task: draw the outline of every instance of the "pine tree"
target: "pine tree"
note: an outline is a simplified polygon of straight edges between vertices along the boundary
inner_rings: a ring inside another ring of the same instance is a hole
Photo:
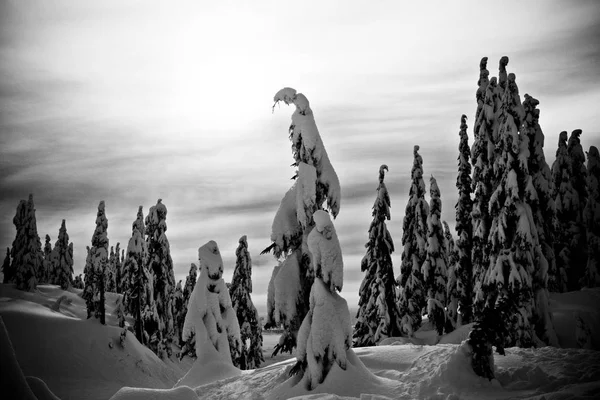
[[[472,256],[473,274],[473,312],[478,313],[482,311],[485,303],[485,294],[483,290],[484,277],[489,265],[490,251],[488,244],[488,238],[492,220],[489,210],[490,197],[498,182],[498,178],[493,166],[495,161],[497,148],[499,123],[498,118],[502,102],[502,94],[506,85],[506,66],[509,58],[505,56],[499,60],[499,79],[493,77],[485,87],[485,93],[482,106],[478,105],[481,110],[477,115],[474,127],[474,143],[471,151],[473,167],[473,188],[474,196],[472,216],[473,224]],[[481,76],[487,76],[486,63],[482,61],[480,68],[480,89],[486,82]]]
[[[419,146],[415,144],[413,153],[414,159],[411,175],[412,182],[403,222],[403,232],[402,243],[403,247],[398,305],[400,310],[402,331],[409,336],[413,336],[414,332],[419,328],[422,322],[422,312],[426,304],[426,295],[421,267],[426,258],[428,233],[427,224],[427,218],[429,211],[429,207],[424,197],[426,191],[423,176],[423,161],[418,152]]]
[[[457,262],[450,264],[455,266],[453,271],[456,278],[456,292],[459,312],[456,319],[457,327],[471,322],[473,318],[473,264],[471,259],[473,248],[473,223],[472,218],[473,202],[471,198],[472,188],[470,153],[467,130],[466,116],[462,114],[461,119],[458,164],[458,174],[456,184],[459,196],[456,206],[456,229],[458,236],[456,244],[457,256]],[[481,163],[482,158],[478,158]]]
[[[148,343],[144,334],[144,323],[143,312],[153,301],[152,289],[150,274],[146,268],[147,250],[147,245],[144,238],[145,234],[145,229],[143,211],[143,207],[139,206],[136,219],[132,225],[132,235],[128,242],[127,251],[127,256],[124,260],[124,264],[121,279],[121,288],[123,295],[123,305],[126,312],[133,316],[135,335],[139,342],[143,344]]]
[[[51,239],[49,235],[45,235],[45,242],[43,250],[44,256],[43,265],[38,276],[38,282],[42,283],[42,282],[46,283],[55,284],[55,275],[54,271],[52,267],[51,255],[52,251]]]
[[[146,239],[148,252],[147,269],[153,276],[153,288],[154,302],[156,309],[156,324],[147,324],[147,331],[150,337],[150,348],[162,358],[164,349],[170,357],[170,344],[173,340],[174,330],[174,322],[172,312],[172,299],[175,289],[175,278],[173,268],[173,263],[170,253],[170,246],[166,234],[167,227],[166,223],[167,207],[162,203],[162,199],[158,199],[157,204],[151,207],[146,218]]]
[[[105,275],[108,264],[108,240],[107,233],[108,221],[105,215],[105,205],[104,201],[99,202],[96,223],[96,227],[91,240],[92,245],[88,252],[86,263],[84,270],[85,276],[85,282],[84,295],[89,319],[93,313],[96,318],[100,318],[100,323],[105,324]]]
[[[379,183],[372,213],[373,219],[369,228],[369,239],[365,246],[367,251],[361,262],[361,271],[366,272],[359,291],[359,308],[353,334],[354,346],[371,346],[388,337],[400,336],[401,331],[399,326],[400,316],[398,306],[396,302],[396,286],[391,255],[394,250],[394,244],[385,222],[391,218],[390,210],[391,204],[389,194],[384,181],[385,173],[388,169],[387,165],[381,165],[379,172]]]
[[[79,289],[84,289],[84,284],[82,276],[82,274],[78,274],[80,275],[75,276],[73,283],[73,287]]]
[[[115,293],[123,293],[121,288],[122,284],[121,285],[123,271],[124,259],[121,255],[120,243],[118,242],[115,250],[116,256],[115,264],[116,262],[115,269]]]
[[[446,289],[446,296],[447,300],[446,311],[446,324],[444,329],[446,333],[448,333],[456,329],[458,323],[459,293],[458,295],[457,276],[458,254],[454,240],[447,222],[443,221],[445,244],[445,249],[447,250],[448,270]]]
[[[578,204],[577,199],[577,195],[573,187],[571,176],[571,162],[567,148],[567,131],[562,131],[559,135],[558,146],[555,160],[552,166],[553,196],[556,209],[556,235],[554,245],[554,251],[556,258],[556,272],[549,278],[550,291],[564,292],[568,290],[568,283],[570,272],[571,258],[570,233],[573,228],[571,226],[575,224]]]
[[[18,289],[27,291],[35,289],[37,285],[37,281],[38,271],[43,268],[43,264],[44,258],[41,246],[41,242],[37,230],[37,226],[35,214],[35,210],[32,193],[26,203],[23,199],[17,208],[17,212],[13,220],[14,225],[17,229],[17,234],[13,243],[11,253],[12,260],[9,277],[11,281],[15,283]]]
[[[338,177],[331,164],[316,125],[313,113],[305,96],[290,88],[283,88],[274,97],[275,105],[281,101],[296,106],[289,131],[294,159],[294,164],[297,168],[294,178],[296,182],[283,198],[273,221],[271,239],[273,243],[261,253],[272,251],[277,258],[284,258],[281,267],[274,270],[271,280],[269,298],[275,301],[268,303],[268,325],[283,325],[284,331],[279,343],[275,348],[274,355],[281,351],[291,352],[296,345],[296,337],[301,324],[308,311],[310,291],[314,278],[310,264],[310,257],[306,242],[308,235],[314,226],[313,215],[317,210],[322,210],[325,200],[334,218],[338,215],[340,207],[340,189]]]
[[[525,93],[523,105],[525,115],[520,134],[528,136],[529,150],[529,156],[527,160],[527,169],[531,178],[531,182],[535,190],[530,191],[531,195],[527,200],[531,207],[532,216],[537,232],[539,245],[534,248],[534,257],[533,261],[534,267],[532,287],[534,295],[534,308],[533,313],[536,332],[537,337],[545,343],[558,346],[558,342],[547,306],[548,302],[548,284],[549,276],[556,276],[556,261],[553,247],[554,239],[554,222],[556,218],[555,204],[552,195],[552,178],[549,166],[546,162],[543,149],[544,143],[544,135],[539,124],[539,101]]]
[[[52,270],[55,271],[55,284],[60,285],[61,289],[66,290],[71,286],[73,271],[73,250],[72,243],[69,243],[69,236],[67,233],[65,220],[63,219],[60,227],[57,241],[52,252]]]
[[[577,202],[576,217],[570,233],[571,262],[570,275],[568,278],[569,285],[569,290],[578,290],[581,286],[580,282],[585,272],[585,268],[587,261],[587,247],[585,226],[583,220],[583,211],[585,208],[587,200],[587,191],[586,187],[587,171],[585,164],[585,157],[583,149],[580,142],[581,129],[575,129],[569,138],[567,150],[571,161],[571,172],[572,182],[574,190],[577,195]]]
[[[239,245],[236,251],[236,264],[232,279],[231,286],[229,290],[233,308],[236,312],[237,318],[240,323],[240,330],[242,347],[239,359],[232,360],[234,365],[238,366],[242,370],[258,368],[264,361],[262,350],[263,337],[258,312],[253,304],[250,294],[252,293],[252,281],[251,277],[252,269],[251,258],[248,249],[247,237],[244,235],[239,240]],[[245,344],[249,343],[248,348]]]
[[[588,287],[596,287],[600,286],[600,156],[597,147],[591,146],[587,155],[588,159],[587,166],[587,201],[584,213],[584,220],[586,228],[586,232],[588,249],[588,257],[585,274],[582,285]]]
[[[511,73],[508,77],[499,119],[498,140],[496,147],[500,149],[499,156],[495,159],[494,170],[500,180],[490,199],[490,213],[493,219],[489,237],[490,253],[490,265],[485,277],[484,291],[491,301],[506,290],[509,301],[509,317],[506,323],[510,335],[506,339],[507,345],[526,347],[533,345],[534,337],[531,324],[533,307],[532,279],[534,272],[533,260],[540,255],[536,250],[539,246],[537,230],[533,218],[530,201],[537,196],[528,168],[529,148],[529,137],[518,130],[526,115],[520,100],[515,75]]]
[[[182,284],[180,279],[177,284],[174,293],[172,301],[172,312],[174,320],[174,337],[177,344],[181,343],[181,339],[184,321],[185,321],[185,306],[183,302],[184,300]]]
[[[115,292],[115,282],[116,268],[115,263],[116,259],[115,255],[114,246],[111,246],[110,249],[108,266],[106,271],[105,278],[105,287],[107,292]]]
[[[8,246],[5,258],[2,265],[3,279],[3,283],[8,283],[7,277],[7,273],[10,269],[11,261],[10,253],[10,249]]]
[[[445,240],[443,227],[441,219],[441,214],[442,204],[440,191],[435,178],[431,175],[430,182],[430,203],[427,221],[428,240],[427,241],[427,254],[421,268],[421,272],[423,276],[424,289],[427,293],[427,311],[429,319],[437,331],[439,336],[443,334],[446,323],[446,314],[445,309],[447,301],[446,290],[447,283],[448,265],[447,250],[445,247]]]

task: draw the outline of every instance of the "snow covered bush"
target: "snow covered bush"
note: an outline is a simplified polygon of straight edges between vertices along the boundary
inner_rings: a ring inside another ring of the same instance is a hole
[[[584,212],[584,220],[586,228],[588,251],[588,257],[585,274],[582,285],[588,287],[596,287],[600,286],[600,193],[600,156],[597,147],[591,146],[587,155],[588,159],[587,164],[587,186],[588,194],[586,206]]]
[[[455,207],[456,213],[456,229],[458,236],[456,243],[457,259],[453,269],[453,274],[456,279],[456,283],[449,291],[456,290],[457,302],[457,307],[460,311],[457,316],[456,323],[458,327],[470,323],[473,317],[472,309],[473,291],[473,266],[472,262],[473,236],[473,223],[471,214],[473,210],[471,168],[470,157],[471,157],[468,140],[466,116],[462,114],[461,119],[458,164],[458,174],[456,184],[458,191],[458,200]],[[480,99],[483,107],[483,92]]]
[[[55,275],[55,279],[53,283],[60,285],[63,290],[67,290],[71,285],[73,277],[73,242],[69,243],[69,236],[67,232],[65,220],[63,218],[58,236],[58,239],[51,254],[52,265],[52,269]]]
[[[104,276],[108,265],[108,247],[109,243],[107,233],[108,221],[105,214],[105,204],[103,200],[99,202],[96,223],[96,227],[91,240],[92,247],[89,249],[84,270],[85,278],[85,286],[83,296],[86,301],[88,319],[93,313],[96,318],[100,318],[101,323],[105,325],[105,289],[104,284],[105,280]]]
[[[419,328],[422,322],[422,312],[426,304],[426,295],[421,267],[426,257],[428,231],[427,224],[427,217],[430,209],[425,199],[425,184],[423,178],[423,160],[418,152],[419,146],[415,144],[413,153],[414,160],[411,172],[412,183],[409,193],[409,199],[406,207],[403,222],[403,233],[402,242],[403,248],[401,268],[401,274],[399,278],[400,287],[399,291],[398,304],[400,312],[400,321],[402,332],[409,336],[413,336],[414,332]]]
[[[425,260],[421,268],[421,272],[423,276],[424,289],[427,293],[427,313],[429,318],[439,335],[443,334],[446,323],[446,308],[447,298],[446,291],[448,268],[448,252],[446,247],[443,227],[441,219],[442,204],[440,191],[435,178],[431,175],[430,182],[430,200],[429,213],[427,219],[427,228],[428,234],[426,256]]]
[[[399,325],[400,317],[396,297],[397,287],[394,274],[391,254],[394,250],[394,244],[385,222],[390,219],[390,197],[384,182],[385,172],[389,168],[385,165],[381,165],[379,172],[379,184],[372,212],[373,220],[369,228],[369,239],[365,246],[367,251],[361,262],[361,272],[366,272],[359,290],[359,308],[353,334],[354,345],[358,347],[375,345],[385,338],[399,336],[401,332]]]
[[[258,368],[264,361],[262,353],[262,345],[263,341],[262,332],[262,328],[258,312],[252,301],[250,294],[252,293],[252,266],[250,254],[248,248],[247,238],[244,234],[239,240],[239,244],[236,250],[236,264],[232,279],[231,286],[229,290],[233,308],[236,313],[238,322],[240,323],[241,345],[241,350],[239,358],[233,360],[234,365],[243,370]]]
[[[172,299],[175,289],[175,280],[169,242],[166,233],[167,227],[166,223],[167,207],[162,203],[162,199],[158,199],[157,204],[151,207],[145,221],[146,226],[147,260],[147,270],[153,277],[153,301],[156,312],[152,309],[154,323],[145,324],[150,339],[149,347],[158,353],[160,348],[164,348],[169,354],[174,334],[174,321],[172,311]]]
[[[182,333],[182,341],[188,341],[193,333],[195,335],[196,345],[196,354],[200,363],[203,357],[217,352],[222,362],[232,364],[232,356],[238,357],[241,350],[240,328],[225,283],[222,278],[223,266],[221,255],[217,243],[213,241],[209,241],[198,249],[198,254],[200,265],[200,276],[191,295]]]
[[[322,210],[317,210],[314,214],[316,225],[309,235],[308,240],[309,251],[312,255],[312,266],[315,278],[310,293],[310,306],[298,333],[297,363],[292,370],[291,374],[300,373],[307,388],[311,390],[324,381],[332,366],[336,364],[345,371],[347,362],[346,353],[352,346],[352,331],[347,303],[337,292],[343,288],[343,266],[341,250],[335,229],[328,213]]]
[[[17,231],[16,236],[11,249],[11,266],[5,273],[5,281],[15,283],[18,289],[28,291],[36,289],[38,272],[43,266],[44,257],[41,246],[41,242],[37,230],[37,224],[35,214],[35,208],[32,194],[30,194],[28,200],[29,201],[21,200],[17,208],[17,211],[13,221]]]
[[[308,251],[307,238],[314,226],[313,215],[316,211],[322,209],[325,201],[334,218],[338,215],[341,202],[341,195],[338,177],[332,166],[317,128],[312,110],[306,97],[292,88],[285,88],[276,93],[274,100],[276,104],[282,101],[296,106],[289,131],[296,170],[294,185],[284,196],[273,220],[271,238],[272,244],[261,253],[272,251],[275,256],[284,260],[274,269],[269,286],[268,303],[268,326],[283,325],[284,331],[273,354],[283,351],[291,352],[296,345],[296,336],[301,323],[309,308],[309,300],[310,288],[314,278],[310,264],[310,256]]]

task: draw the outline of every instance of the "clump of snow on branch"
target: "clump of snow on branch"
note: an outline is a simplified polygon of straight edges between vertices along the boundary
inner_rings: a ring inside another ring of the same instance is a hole
[[[334,288],[341,292],[343,283],[343,262],[340,244],[333,224],[328,213],[322,210],[317,210],[314,215],[315,227],[308,236],[307,243],[312,256],[312,267],[316,277],[321,278],[325,284],[329,286],[332,292]]]

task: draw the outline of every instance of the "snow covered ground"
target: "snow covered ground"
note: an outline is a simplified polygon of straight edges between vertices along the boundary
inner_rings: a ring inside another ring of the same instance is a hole
[[[562,349],[548,347],[536,349],[508,348],[505,356],[495,355],[497,382],[490,382],[475,375],[469,367],[468,348],[460,344],[468,332],[469,326],[438,339],[427,325],[410,344],[405,338],[389,338],[383,346],[356,349],[348,351],[348,368],[344,372],[335,365],[324,383],[311,392],[299,385],[293,386],[294,378],[289,378],[288,373],[296,359],[271,363],[289,356],[279,356],[273,361],[269,356],[279,336],[269,333],[265,334],[264,346],[266,366],[223,379],[216,372],[210,381],[196,388],[180,387],[171,389],[192,367],[193,360],[186,358],[180,363],[176,361],[162,361],[129,334],[124,348],[120,346],[116,316],[112,315],[118,294],[107,294],[107,325],[102,327],[96,319],[86,320],[85,302],[79,296],[79,291],[66,292],[53,285],[40,286],[36,292],[21,292],[8,285],[0,285],[0,315],[8,333],[7,339],[0,333],[2,372],[0,376],[2,398],[56,399],[52,394],[61,399],[253,399],[299,398],[304,399],[411,399],[418,398],[441,399],[503,399],[516,398],[546,400],[600,398],[600,314],[597,306],[600,302],[600,289],[550,295],[550,305]],[[12,396],[19,382],[32,390],[16,397]],[[68,296],[57,312],[50,308],[61,295]],[[10,360],[13,349],[18,365]]]

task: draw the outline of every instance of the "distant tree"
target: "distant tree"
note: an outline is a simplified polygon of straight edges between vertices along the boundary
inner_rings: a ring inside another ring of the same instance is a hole
[[[588,287],[596,287],[600,286],[600,156],[597,147],[591,146],[587,155],[588,159],[587,166],[587,187],[588,193],[586,206],[584,212],[584,220],[586,228],[588,251],[588,257],[585,274],[582,285]]]
[[[153,276],[153,292],[156,311],[155,317],[157,324],[147,324],[146,329],[150,337],[149,347],[160,356],[164,357],[164,351],[170,356],[170,344],[173,340],[174,332],[174,321],[172,311],[172,299],[175,289],[175,280],[169,242],[166,235],[167,225],[166,226],[167,207],[162,203],[162,199],[158,199],[157,204],[151,207],[146,218],[146,240],[148,252],[147,265],[148,270]]]
[[[573,187],[571,176],[571,162],[567,147],[567,131],[562,131],[559,136],[558,147],[555,160],[552,166],[553,194],[556,210],[556,233],[554,245],[554,250],[557,265],[555,273],[550,275],[549,280],[549,289],[552,291],[563,292],[568,291],[571,260],[571,236],[572,226],[576,224],[577,209],[579,207],[577,195]]]
[[[84,287],[83,279],[82,278],[82,274],[78,274],[80,275],[75,276],[73,283],[73,287],[79,289],[83,289]]]
[[[263,341],[262,332],[262,327],[259,322],[258,312],[251,299],[252,287],[252,266],[250,254],[248,248],[247,238],[244,234],[239,240],[239,244],[236,250],[236,263],[229,291],[232,303],[232,306],[235,311],[240,324],[241,344],[241,351],[238,359],[232,359],[233,364],[244,370],[249,369],[256,369],[264,362],[264,358],[262,354],[262,345]]]
[[[184,299],[183,294],[182,282],[183,281],[179,280],[175,288],[172,301],[172,312],[174,320],[174,337],[176,341],[175,344],[180,344],[183,326],[185,319],[185,313],[186,311],[185,306],[183,303]]]
[[[71,286],[73,271],[73,250],[72,243],[69,243],[69,236],[67,232],[65,220],[63,219],[59,230],[58,239],[52,251],[52,270],[55,271],[55,282],[53,283],[60,285],[61,289],[66,290]]]
[[[369,228],[369,239],[365,246],[367,251],[361,262],[361,271],[366,272],[359,291],[359,308],[353,334],[354,345],[359,347],[376,345],[380,341],[388,337],[400,336],[401,330],[399,325],[400,317],[396,296],[397,291],[391,255],[394,250],[394,244],[385,222],[391,218],[390,209],[391,203],[388,191],[384,181],[385,173],[388,169],[387,165],[381,165],[379,169],[379,183],[372,213],[373,219]]]
[[[403,222],[403,233],[402,242],[403,248],[401,268],[399,297],[398,302],[401,317],[400,321],[402,331],[409,336],[413,336],[415,331],[419,328],[422,322],[422,311],[426,304],[426,295],[421,267],[427,255],[427,239],[428,235],[427,218],[430,209],[424,197],[426,189],[423,177],[423,161],[418,152],[420,146],[416,145],[413,152],[414,160],[411,175],[412,181]]]
[[[85,281],[84,295],[89,319],[93,313],[96,318],[100,318],[100,323],[105,324],[105,274],[109,262],[108,257],[108,240],[107,233],[108,221],[105,215],[105,204],[103,200],[99,202],[96,223],[96,227],[91,240],[92,245],[89,249],[86,264],[84,271],[85,275]]]
[[[115,266],[115,293],[122,293],[122,278],[124,261],[124,257],[121,257],[122,253],[120,247],[120,243],[117,243],[115,250],[116,255]]]
[[[17,208],[17,212],[13,220],[17,233],[13,243],[11,253],[12,261],[9,276],[10,281],[14,282],[18,289],[27,291],[35,289],[37,285],[37,281],[38,271],[43,268],[44,254],[42,251],[40,238],[37,232],[37,226],[35,214],[35,208],[32,193],[26,203],[23,199]]]
[[[3,279],[3,283],[8,283],[7,278],[7,273],[10,269],[11,262],[10,255],[10,249],[11,248],[7,247],[6,255],[2,265]]]
[[[52,263],[51,258],[52,248],[51,239],[49,235],[45,235],[45,242],[43,251],[44,253],[44,258],[40,272],[38,275],[38,282],[41,283],[43,282],[46,283],[56,284],[55,279],[55,273],[52,267]]]
[[[571,161],[571,177],[574,190],[577,195],[577,204],[575,220],[570,233],[571,260],[571,264],[569,280],[569,290],[577,290],[581,288],[580,281],[584,275],[587,261],[587,246],[585,226],[583,220],[583,212],[585,208],[587,200],[587,191],[586,187],[587,171],[585,164],[585,155],[580,141],[581,129],[575,129],[569,138],[567,150]]]
[[[466,121],[467,117],[462,114],[461,119],[458,164],[458,174],[456,184],[458,191],[458,200],[455,207],[456,213],[456,229],[458,236],[456,243],[457,263],[450,262],[454,265],[453,272],[456,279],[456,286],[449,287],[449,292],[456,290],[457,302],[457,307],[460,311],[457,316],[456,323],[458,327],[470,323],[473,318],[473,265],[472,261],[473,241],[473,223],[472,216],[473,208],[472,191],[471,166],[470,159],[471,155],[469,147]],[[481,94],[481,100],[483,108],[483,94]],[[449,284],[453,283],[453,279],[449,279]],[[479,202],[483,202],[481,196]],[[484,159],[480,157],[480,162]]]
[[[105,276],[105,288],[107,292],[116,292],[116,257],[113,245],[111,246],[109,256],[109,260]]]
[[[447,300],[446,311],[446,324],[444,329],[447,333],[456,329],[459,315],[458,316],[459,298],[456,271],[458,263],[458,254],[454,240],[449,227],[446,221],[443,221],[445,244],[445,248],[447,249],[448,269],[446,288],[446,296]]]
[[[317,128],[313,113],[306,97],[292,88],[285,88],[276,93],[274,100],[276,105],[280,101],[296,106],[289,131],[296,172],[294,177],[295,183],[282,199],[272,225],[271,244],[263,253],[272,251],[275,257],[283,259],[280,267],[274,269],[271,280],[268,306],[269,326],[283,326],[284,330],[279,343],[275,348],[274,355],[281,351],[290,352],[295,347],[299,328],[310,307],[310,291],[314,278],[310,264],[311,260],[306,241],[309,233],[314,226],[313,215],[316,211],[323,209],[325,201],[334,218],[339,214],[341,195],[338,177],[330,161]]]
[[[446,291],[448,268],[447,250],[445,247],[445,240],[443,227],[441,219],[441,214],[442,204],[440,191],[435,178],[431,175],[430,182],[430,202],[429,211],[427,219],[427,228],[428,234],[426,256],[421,268],[421,272],[423,276],[424,289],[427,293],[427,313],[429,318],[439,335],[443,334],[446,323],[446,313],[445,309],[447,301]]]
[[[146,335],[144,333],[144,315],[149,313],[153,308],[153,291],[151,275],[146,267],[147,249],[147,245],[144,238],[145,234],[145,229],[143,211],[142,206],[139,206],[136,219],[132,225],[132,235],[128,242],[127,251],[127,255],[124,259],[124,264],[121,279],[121,288],[123,295],[123,305],[126,312],[133,316],[135,335],[139,342],[143,344],[147,344]]]

